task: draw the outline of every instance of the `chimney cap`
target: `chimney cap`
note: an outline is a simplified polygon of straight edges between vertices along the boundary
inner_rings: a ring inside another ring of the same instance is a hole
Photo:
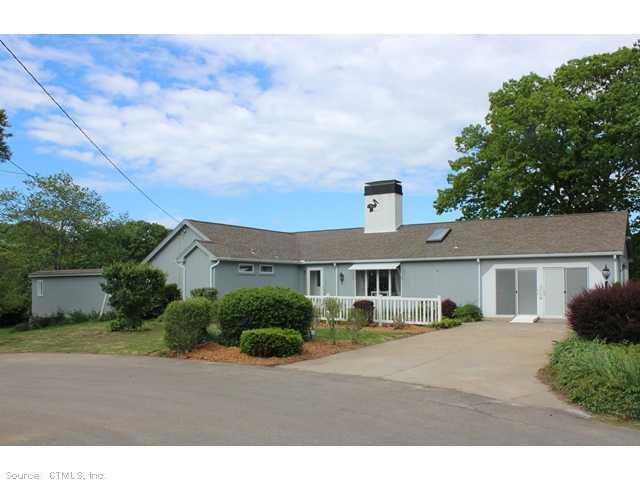
[[[400,181],[394,179],[390,180],[373,181],[365,183],[364,192],[365,195],[378,195],[388,193],[396,193],[402,195],[402,185]]]

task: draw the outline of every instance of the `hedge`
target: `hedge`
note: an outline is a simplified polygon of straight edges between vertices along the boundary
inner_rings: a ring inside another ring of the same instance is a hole
[[[303,343],[303,336],[297,331],[292,329],[272,328],[257,329],[247,330],[242,333],[240,339],[240,349],[242,353],[257,357],[285,357],[297,354],[302,351]]]
[[[311,301],[301,294],[288,288],[269,286],[238,289],[225,295],[217,304],[217,315],[221,333],[220,338],[222,342],[228,345],[237,345],[243,331],[252,329],[274,327],[293,329],[297,331],[305,338],[309,338],[313,315],[313,310]]]

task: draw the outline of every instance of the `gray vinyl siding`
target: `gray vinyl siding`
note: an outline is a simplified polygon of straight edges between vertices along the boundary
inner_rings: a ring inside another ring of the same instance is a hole
[[[478,267],[476,261],[466,260],[454,261],[410,262],[401,263],[402,297],[435,297],[450,298],[458,304],[472,303],[478,305]]]
[[[185,259],[184,266],[186,276],[184,285],[185,291],[185,298],[190,298],[192,289],[199,288],[210,287],[210,270],[211,260],[209,256],[199,248],[194,248]],[[178,284],[181,289],[183,288],[180,284]]]
[[[32,315],[39,316],[53,314],[59,311],[67,313],[78,310],[88,313],[100,311],[105,295],[100,286],[104,281],[102,276],[81,277],[73,277],[54,277],[32,278]],[[43,280],[43,296],[37,296],[37,280]],[[108,303],[105,311],[110,310]]]
[[[256,287],[267,285],[271,285],[287,287],[302,292],[303,285],[299,265],[271,263],[264,262],[263,264],[273,265],[275,272],[271,275],[259,274],[259,263],[222,261],[215,269],[215,286],[218,290],[220,296],[239,288]],[[250,263],[254,265],[254,274],[242,274],[238,272],[238,265],[241,263]]]
[[[190,228],[185,226],[182,231],[177,234],[151,259],[149,263],[167,273],[167,283],[176,283],[181,290],[183,289],[182,268],[176,261],[177,257],[195,240],[200,239]]]

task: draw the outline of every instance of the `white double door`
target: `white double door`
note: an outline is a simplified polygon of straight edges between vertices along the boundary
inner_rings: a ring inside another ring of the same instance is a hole
[[[588,286],[588,269],[581,267],[573,267],[569,268],[559,267],[543,267],[543,301],[544,315],[548,317],[564,317],[566,306],[574,296],[585,290]]]

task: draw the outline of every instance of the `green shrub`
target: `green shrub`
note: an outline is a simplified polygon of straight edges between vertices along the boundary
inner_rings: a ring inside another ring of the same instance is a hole
[[[126,320],[120,317],[116,316],[116,318],[115,318],[109,322],[109,331],[113,332],[120,331],[127,329],[128,323]]]
[[[303,343],[303,336],[297,331],[292,329],[272,328],[263,328],[259,329],[253,329],[244,331],[241,335],[240,340],[240,349],[242,353],[257,357],[285,357],[297,354],[302,351]]]
[[[325,316],[329,330],[329,336],[332,344],[336,344],[337,337],[336,330],[336,325],[341,309],[339,301],[335,298],[331,297],[326,297],[323,302],[325,310]]]
[[[165,284],[163,295],[160,297],[158,297],[158,303],[152,307],[152,308],[149,312],[145,313],[144,319],[148,320],[156,318],[162,315],[168,304],[174,301],[182,299],[182,293],[176,283]]]
[[[617,416],[628,419],[640,420],[640,344],[607,344],[598,340],[589,340],[573,336],[556,344],[552,353],[549,368],[550,379],[553,386],[565,394],[569,400],[594,413]]]
[[[163,315],[165,323],[165,342],[169,349],[181,353],[190,351],[207,338],[207,328],[211,322],[211,302],[205,298],[201,297],[196,297],[181,301],[175,301],[168,305]]]
[[[453,319],[447,318],[443,318],[440,322],[436,322],[430,325],[432,327],[436,329],[447,329],[456,327],[462,325],[463,322],[457,318]]]
[[[312,302],[303,295],[288,288],[271,286],[239,289],[225,295],[217,304],[217,313],[221,334],[221,342],[230,345],[237,345],[243,331],[252,329],[274,327],[294,329],[301,333],[304,338],[309,338],[313,314]]]
[[[218,292],[216,288],[197,288],[191,290],[191,297],[202,297],[206,298],[212,302],[216,302],[218,296]]]
[[[359,343],[360,340],[359,335],[360,331],[369,324],[369,312],[362,308],[354,307],[349,310],[347,318],[347,329],[353,343]]]
[[[125,329],[137,329],[141,327],[144,319],[149,317],[150,313],[164,301],[166,275],[160,270],[147,264],[117,263],[104,269],[103,273],[106,283],[102,284],[102,289],[110,295],[109,302],[116,311]]]
[[[477,306],[473,304],[466,304],[455,308],[454,318],[455,318],[463,322],[474,322],[482,320],[482,314],[481,309]]]
[[[95,320],[103,322],[114,321],[117,317],[117,313],[112,310],[108,310],[110,311],[105,312]]]

